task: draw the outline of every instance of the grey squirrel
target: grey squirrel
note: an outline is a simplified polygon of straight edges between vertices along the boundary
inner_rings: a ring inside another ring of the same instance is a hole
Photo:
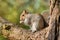
[[[30,29],[32,32],[36,32],[35,31],[43,29],[45,26],[45,21],[44,14],[42,17],[42,15],[37,13],[35,14],[30,13],[25,10],[24,9],[20,16],[20,23],[22,23],[30,27]],[[48,25],[48,24],[47,23],[47,25]]]

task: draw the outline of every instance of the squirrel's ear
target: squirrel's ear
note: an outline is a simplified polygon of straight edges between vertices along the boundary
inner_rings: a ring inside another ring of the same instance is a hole
[[[28,14],[27,10],[25,10],[22,12]]]

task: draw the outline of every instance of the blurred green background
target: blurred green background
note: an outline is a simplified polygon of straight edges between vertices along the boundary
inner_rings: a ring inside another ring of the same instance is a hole
[[[11,22],[18,24],[19,24],[19,17],[22,11],[26,9],[27,10],[34,13],[40,13],[45,10],[49,8],[49,0],[0,0],[0,16],[4,17],[6,19]],[[5,38],[2,37],[4,36],[0,36],[0,40],[4,40]]]
[[[37,12],[41,13],[42,11],[48,9],[49,3],[48,5],[48,0],[0,0],[0,16],[1,16],[7,19],[11,22],[15,23],[19,23],[19,17],[22,11],[26,9],[27,10],[34,13]]]

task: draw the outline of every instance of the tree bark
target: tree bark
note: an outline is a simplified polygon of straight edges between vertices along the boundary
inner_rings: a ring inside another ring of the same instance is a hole
[[[59,36],[60,34],[59,33],[60,29],[59,25],[60,25],[59,19],[60,21],[59,17],[60,19],[60,0],[50,0],[50,4],[51,2],[50,7],[50,12],[51,16],[49,24],[49,27],[53,28],[51,30],[51,32],[49,36],[50,40],[59,40]]]

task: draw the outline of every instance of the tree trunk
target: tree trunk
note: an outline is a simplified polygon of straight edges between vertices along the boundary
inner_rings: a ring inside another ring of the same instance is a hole
[[[59,30],[60,32],[60,26],[59,28],[60,24],[60,0],[50,0],[50,12],[51,16],[49,24],[49,27],[53,28],[51,30],[51,32],[49,36],[50,40],[59,40],[59,34],[60,36]]]

